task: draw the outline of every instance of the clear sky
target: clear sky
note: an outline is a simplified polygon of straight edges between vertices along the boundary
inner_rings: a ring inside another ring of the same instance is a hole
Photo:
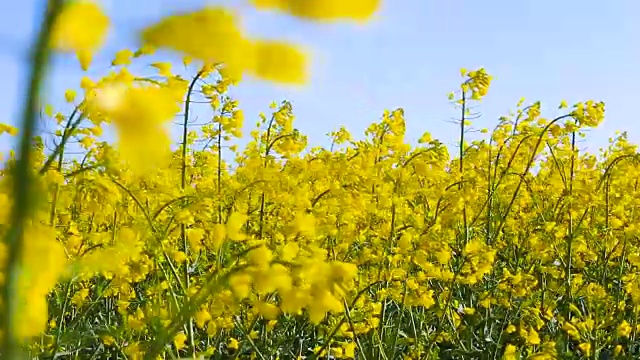
[[[367,26],[341,25],[327,26],[300,22],[284,16],[247,9],[242,0],[208,1],[242,7],[243,23],[251,34],[292,40],[315,50],[311,83],[303,89],[286,88],[250,81],[243,83],[234,93],[246,113],[246,125],[253,125],[260,111],[267,111],[270,101],[292,100],[297,118],[297,126],[308,135],[313,145],[326,143],[324,134],[344,124],[358,137],[370,122],[378,121],[383,109],[405,108],[409,138],[415,140],[426,130],[450,146],[455,144],[456,126],[447,122],[457,114],[445,97],[460,81],[459,69],[483,66],[494,76],[494,83],[487,97],[478,109],[484,117],[476,122],[477,128],[494,126],[498,117],[513,109],[521,96],[531,101],[542,100],[547,116],[555,116],[557,106],[562,99],[572,102],[590,99],[606,101],[607,116],[605,124],[588,136],[589,149],[597,150],[617,130],[628,130],[633,141],[640,139],[636,105],[640,100],[640,44],[639,2],[635,0],[561,0],[486,1],[468,0],[439,1],[427,0],[386,0],[377,20]],[[44,0],[7,1],[0,15],[0,122],[15,123],[24,92],[26,51],[36,29]],[[207,4],[202,0],[103,0],[116,25],[106,50],[96,59],[95,71],[105,71],[115,50],[135,44],[135,30],[166,14]],[[56,58],[48,94],[54,103],[59,102],[65,88],[76,87],[82,74],[73,56]],[[8,143],[6,137],[0,139],[0,150],[6,150]]]

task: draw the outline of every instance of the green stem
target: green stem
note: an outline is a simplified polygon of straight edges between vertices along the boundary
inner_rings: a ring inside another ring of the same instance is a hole
[[[463,189],[464,181],[464,160],[465,150],[464,146],[465,138],[465,126],[467,107],[466,91],[463,88],[462,95],[461,113],[460,128],[460,133],[459,138],[460,142],[459,147],[459,161],[460,181],[458,187],[459,192],[464,195]],[[469,230],[467,212],[467,208],[466,203],[463,196],[463,208],[464,244],[462,245],[466,245],[469,240]]]
[[[181,176],[181,189],[184,190],[187,184],[187,178],[188,128],[192,92],[194,87],[198,80],[204,73],[203,71],[199,71],[191,82],[188,89],[185,102],[182,141],[182,153]],[[189,273],[190,269],[189,251],[185,224],[181,222],[181,238],[186,258],[184,270],[185,291],[188,291],[191,281]],[[194,335],[193,319],[189,317],[188,326],[188,337],[193,357],[195,357],[196,349]]]
[[[53,354],[57,353],[60,347],[60,340],[62,333],[64,325],[65,315],[69,301],[71,297],[71,293],[74,279],[70,279],[68,283],[66,288],[65,295],[62,308],[59,317],[57,325]]]
[[[19,355],[19,342],[14,325],[17,316],[16,312],[19,300],[17,296],[23,245],[22,241],[24,230],[24,224],[31,210],[33,176],[30,167],[31,161],[32,139],[36,131],[36,124],[39,105],[39,97],[43,82],[47,72],[50,53],[49,42],[49,37],[57,17],[60,12],[64,2],[63,0],[51,0],[45,14],[43,23],[32,47],[33,51],[31,55],[30,66],[29,86],[25,95],[26,102],[24,106],[21,125],[21,137],[18,150],[18,157],[14,171],[13,185],[14,203],[12,211],[12,226],[5,240],[8,250],[6,273],[6,282],[2,288],[3,303],[2,314],[2,324],[4,332],[2,340],[1,352],[3,359],[16,359]]]

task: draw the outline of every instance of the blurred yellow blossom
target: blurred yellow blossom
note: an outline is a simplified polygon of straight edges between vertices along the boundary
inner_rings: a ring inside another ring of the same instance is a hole
[[[382,0],[354,0],[350,1],[336,0],[308,0],[304,1],[294,0],[251,0],[251,2],[257,9],[271,9],[281,11],[302,18],[313,20],[323,21],[341,19],[368,20],[377,12],[381,5]]]
[[[59,51],[77,53],[82,65],[83,69],[86,69],[91,61],[93,53],[99,49],[105,41],[110,25],[110,20],[97,3],[89,0],[75,0],[73,1],[65,1],[62,9],[55,23],[50,37],[52,46]]]
[[[207,63],[223,62],[229,72],[237,74],[247,72],[260,78],[285,83],[300,83],[306,80],[307,63],[305,54],[295,47],[281,42],[253,40],[246,38],[237,23],[236,14],[225,8],[215,7],[206,7],[205,9],[170,16],[149,27],[142,32],[141,37],[144,43],[159,48],[166,48],[181,52],[187,56],[201,60]]]

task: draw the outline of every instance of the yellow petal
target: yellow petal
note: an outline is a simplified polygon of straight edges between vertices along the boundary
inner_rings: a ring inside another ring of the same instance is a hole
[[[79,61],[81,68],[83,71],[87,71],[92,62],[93,58],[93,55],[91,51],[86,49],[82,49],[84,50],[79,50],[76,54],[77,57]]]

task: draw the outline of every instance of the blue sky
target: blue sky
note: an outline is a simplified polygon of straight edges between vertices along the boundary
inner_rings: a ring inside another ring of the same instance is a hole
[[[634,143],[639,137],[635,106],[640,100],[639,94],[640,24],[637,20],[640,2],[632,0],[597,1],[593,0],[479,1],[386,0],[377,20],[363,27],[347,24],[326,26],[301,22],[278,14],[260,13],[246,7],[245,1],[161,0],[146,1],[102,0],[113,18],[115,29],[105,50],[97,57],[92,75],[105,72],[115,50],[134,45],[136,30],[166,14],[179,10],[196,8],[208,4],[227,4],[241,8],[244,25],[252,35],[285,39],[313,48],[314,54],[311,83],[303,88],[289,88],[251,81],[245,82],[233,91],[245,112],[247,126],[254,124],[260,111],[267,111],[270,101],[292,100],[298,127],[309,136],[312,145],[326,144],[324,134],[344,124],[358,137],[369,123],[379,120],[383,109],[405,108],[409,138],[415,141],[425,130],[449,145],[455,145],[457,128],[449,122],[457,113],[447,101],[446,94],[455,89],[460,80],[459,69],[484,66],[495,78],[488,96],[478,109],[484,116],[475,122],[476,127],[492,127],[498,117],[513,109],[521,96],[531,101],[541,100],[548,116],[555,116],[557,106],[562,99],[572,102],[590,99],[605,100],[607,107],[606,123],[589,135],[586,145],[593,150],[604,145],[615,130],[628,130]],[[22,102],[26,73],[26,52],[35,30],[44,1],[22,0],[9,2],[0,14],[0,122],[15,123]],[[56,57],[47,95],[53,104],[60,103],[64,89],[77,86],[82,74],[73,56]],[[4,136],[0,141],[0,151],[6,150],[9,141]]]

